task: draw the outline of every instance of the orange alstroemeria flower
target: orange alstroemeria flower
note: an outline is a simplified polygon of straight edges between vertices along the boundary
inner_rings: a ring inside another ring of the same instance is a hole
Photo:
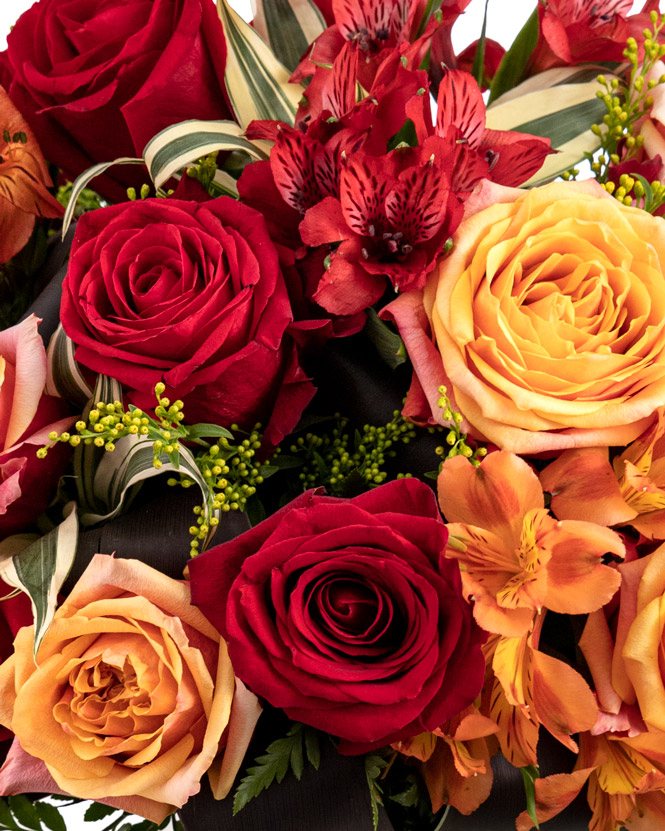
[[[46,164],[33,134],[24,119],[12,103],[4,88],[0,87],[0,264],[5,263],[21,250],[29,240],[37,217],[60,217],[65,210],[47,190],[52,184]]]
[[[593,813],[589,826],[590,831],[613,831],[626,825],[633,831],[652,831],[665,827],[665,747],[660,736],[657,740],[650,733],[634,737],[622,737],[609,734],[594,736],[590,733],[580,735],[580,752],[575,769],[571,774],[558,774],[535,780],[536,818],[541,823],[555,816],[573,801],[588,780],[588,803]],[[533,826],[533,822],[525,810],[518,818],[516,824],[517,831],[529,831]]]
[[[449,523],[450,540],[446,555],[459,560],[465,592],[474,598],[474,616],[481,627],[490,632],[517,639],[531,629],[535,615],[544,608],[565,614],[584,614],[600,608],[612,598],[621,581],[616,570],[600,562],[607,552],[622,558],[626,551],[618,535],[606,528],[589,522],[555,520],[545,508],[543,494],[538,478],[526,462],[512,453],[500,451],[488,455],[477,468],[460,456],[445,461],[438,479],[439,506]]]
[[[430,796],[433,814],[437,812],[445,805],[450,805],[464,815],[472,814],[488,797],[491,790],[493,777],[487,738],[498,731],[497,725],[490,719],[483,716],[473,704],[432,733],[424,733],[405,741],[392,744],[393,748],[404,755],[415,757],[422,763],[420,769]]]
[[[665,540],[665,410],[659,407],[655,422],[620,455],[610,465],[607,448],[590,448],[566,451],[543,471],[540,478],[543,488],[552,494],[551,510],[561,519],[577,519],[583,517],[604,525],[631,525],[649,539]]]
[[[605,609],[590,613],[579,645],[589,667],[601,711],[593,728],[580,736],[580,752],[574,773],[549,777],[535,782],[538,821],[547,820],[561,811],[579,792],[588,778],[588,802],[594,814],[589,827],[598,831],[606,831],[626,824],[633,831],[651,831],[665,826],[665,673],[662,660],[662,646],[665,634],[665,544],[648,556],[618,566],[622,579],[617,613],[608,619]],[[525,812],[518,820],[517,831],[526,831],[533,826]]]
[[[536,620],[534,632],[515,638],[492,636],[484,646],[487,663],[494,677],[488,673],[482,709],[499,727],[497,735],[503,754],[510,763],[517,767],[538,764],[536,749],[540,725],[544,727],[559,741],[572,751],[577,753],[578,748],[571,735],[591,728],[597,722],[598,708],[590,689],[580,674],[569,665],[539,650],[538,645],[544,615],[539,615]]]

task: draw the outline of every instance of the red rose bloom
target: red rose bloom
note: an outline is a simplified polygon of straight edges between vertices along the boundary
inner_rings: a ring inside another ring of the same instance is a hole
[[[248,532],[205,553],[189,563],[193,600],[226,638],[236,674],[258,695],[285,711],[289,717],[341,737],[340,750],[351,754],[433,730],[472,702],[481,689],[485,665],[480,646],[485,635],[473,621],[470,607],[464,600],[458,566],[444,557],[447,534],[430,488],[415,479],[394,481],[353,499],[338,499],[309,491]]]
[[[45,156],[73,178],[95,163],[141,154],[146,142],[160,130],[181,120],[229,118],[229,112],[223,80],[227,50],[221,25],[211,0],[40,0],[20,17],[8,39],[8,50],[2,54],[1,77],[11,97],[36,134]],[[95,181],[95,189],[116,202],[124,197],[124,188],[110,177],[118,175],[118,169],[113,167],[108,175]]]
[[[188,422],[212,422],[226,426],[235,422],[248,428],[258,420],[266,426],[266,441],[273,445],[294,428],[314,390],[299,366],[296,346],[287,333],[292,316],[277,253],[259,213],[226,197],[199,204],[175,199],[156,199],[126,203],[90,212],[79,220],[63,290],[61,317],[64,330],[77,346],[75,357],[85,367],[118,379],[127,389],[128,400],[144,409],[154,406],[154,386],[163,380],[169,399],[183,399]]]

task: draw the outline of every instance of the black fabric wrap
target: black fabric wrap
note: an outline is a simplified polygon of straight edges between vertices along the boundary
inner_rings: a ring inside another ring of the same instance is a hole
[[[236,817],[232,817],[232,799],[214,801],[204,776],[201,792],[190,800],[180,813],[186,831],[372,831],[371,809],[362,758],[340,756],[325,742],[319,772],[307,766],[299,783],[291,774],[247,805]],[[197,495],[193,489],[168,488],[163,477],[157,477],[146,484],[127,512],[113,521],[81,532],[76,562],[63,591],[68,591],[96,552],[141,560],[178,580],[188,560],[188,532]],[[405,366],[392,371],[382,362],[363,334],[328,344],[321,353],[310,357],[308,368],[319,389],[311,409],[324,415],[336,411],[350,417],[354,425],[386,423],[395,409],[399,409],[409,382],[409,372]],[[444,831],[514,831],[516,816],[526,807],[521,773],[499,756],[491,760],[495,778],[491,797],[471,816],[463,816],[451,808],[444,825]],[[54,246],[44,267],[50,282],[30,310],[43,319],[39,329],[46,342],[57,327],[61,286],[66,269],[67,246]],[[394,464],[395,470],[420,475],[436,467],[435,447],[442,438],[424,433],[401,452]],[[571,771],[575,757],[542,730],[539,748],[542,775]],[[263,752],[272,739],[285,735],[283,715],[268,708],[261,718],[247,757],[248,763]],[[585,831],[590,816],[584,795],[579,797],[558,817],[544,825],[547,831]],[[227,514],[222,521],[214,543],[232,538],[250,527],[244,514]],[[384,810],[380,809],[379,831],[394,831]]]

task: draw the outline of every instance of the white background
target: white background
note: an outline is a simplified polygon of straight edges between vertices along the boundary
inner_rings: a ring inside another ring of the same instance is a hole
[[[535,6],[535,0],[490,0],[488,15],[488,35],[508,46]],[[456,49],[459,51],[480,36],[484,6],[483,0],[473,0],[453,29],[453,38]],[[6,35],[18,17],[33,4],[30,0],[0,0],[0,49],[4,49],[6,44]],[[230,0],[231,5],[235,8],[247,19],[251,18],[250,0]]]
[[[535,5],[535,0],[489,0],[487,35],[508,47],[528,17]],[[484,6],[483,0],[472,0],[466,11],[458,20],[453,29],[453,45],[458,52],[480,36]],[[32,0],[0,0],[0,51],[6,47],[6,37],[11,27],[21,14],[32,5]],[[83,823],[83,809],[77,805],[63,810],[69,831],[92,831],[96,828],[103,828],[107,823]],[[250,0],[229,0],[231,5],[246,19],[251,19]],[[634,2],[634,9],[640,9],[644,2]]]

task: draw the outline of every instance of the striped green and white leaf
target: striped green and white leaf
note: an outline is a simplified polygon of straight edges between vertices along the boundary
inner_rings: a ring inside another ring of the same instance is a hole
[[[128,494],[145,480],[164,473],[177,473],[188,476],[199,485],[203,496],[204,518],[208,521],[210,517],[208,506],[208,490],[204,479],[196,464],[193,454],[186,448],[181,446],[177,468],[164,453],[160,456],[161,468],[155,468],[152,440],[133,435],[124,437],[116,442],[116,449],[111,453],[105,453],[97,466],[93,484],[96,502],[106,506],[104,513],[87,513],[81,516],[81,522],[86,525],[92,525],[112,519],[119,514],[126,504]]]
[[[255,30],[240,17],[229,5],[226,0],[217,0],[217,9],[224,31],[227,47],[225,82],[230,101],[238,123],[245,129],[255,119],[276,119],[292,125],[304,89],[300,84],[289,84],[290,72],[277,58]]]
[[[36,660],[38,648],[53,618],[57,605],[57,596],[70,570],[75,557],[78,539],[78,524],[76,504],[71,501],[65,508],[66,517],[63,522],[45,536],[30,542],[28,535],[23,535],[17,540],[11,537],[0,544],[0,577],[8,584],[27,593],[31,601],[34,620],[34,655]]]
[[[104,512],[107,503],[98,500],[95,491],[95,480],[97,468],[106,454],[103,448],[81,443],[75,448],[73,456],[73,467],[78,499],[81,515],[81,520],[85,525],[84,516],[90,513]],[[117,400],[122,400],[122,386],[118,381],[107,376],[99,374],[96,380],[95,387],[83,412],[82,418],[86,421],[90,411],[97,402],[111,403]]]
[[[83,408],[92,397],[93,391],[85,379],[74,356],[76,346],[66,334],[61,324],[60,324],[50,340],[47,352],[47,378],[45,390],[47,394],[62,397],[78,407]]]
[[[267,155],[260,143],[251,142],[243,136],[244,129],[234,122],[226,120],[207,121],[197,120],[188,120],[166,128],[151,139],[144,149],[145,164],[157,189],[178,171],[194,162],[201,157],[216,151],[227,150],[243,150],[255,159],[266,159]]]
[[[97,164],[80,174],[74,182],[72,187],[72,191],[63,218],[62,239],[64,239],[73,217],[77,201],[82,192],[94,178],[102,174],[113,165],[120,164],[142,164],[143,160],[138,158],[130,157],[120,157],[112,161]]]
[[[326,23],[319,9],[312,0],[253,0],[253,27],[269,46],[274,54],[286,68],[292,71],[296,68],[302,56],[309,46],[326,28]]]
[[[575,165],[585,158],[585,153],[592,153],[599,148],[599,138],[590,131],[591,124],[601,123],[606,110],[603,102],[595,94],[600,88],[596,78],[601,71],[608,79],[614,76],[606,67],[590,67],[569,67],[552,69],[534,76],[503,95],[487,109],[487,128],[499,130],[512,130],[547,137],[558,152],[549,156],[540,170],[523,186],[528,187],[549,181]]]

